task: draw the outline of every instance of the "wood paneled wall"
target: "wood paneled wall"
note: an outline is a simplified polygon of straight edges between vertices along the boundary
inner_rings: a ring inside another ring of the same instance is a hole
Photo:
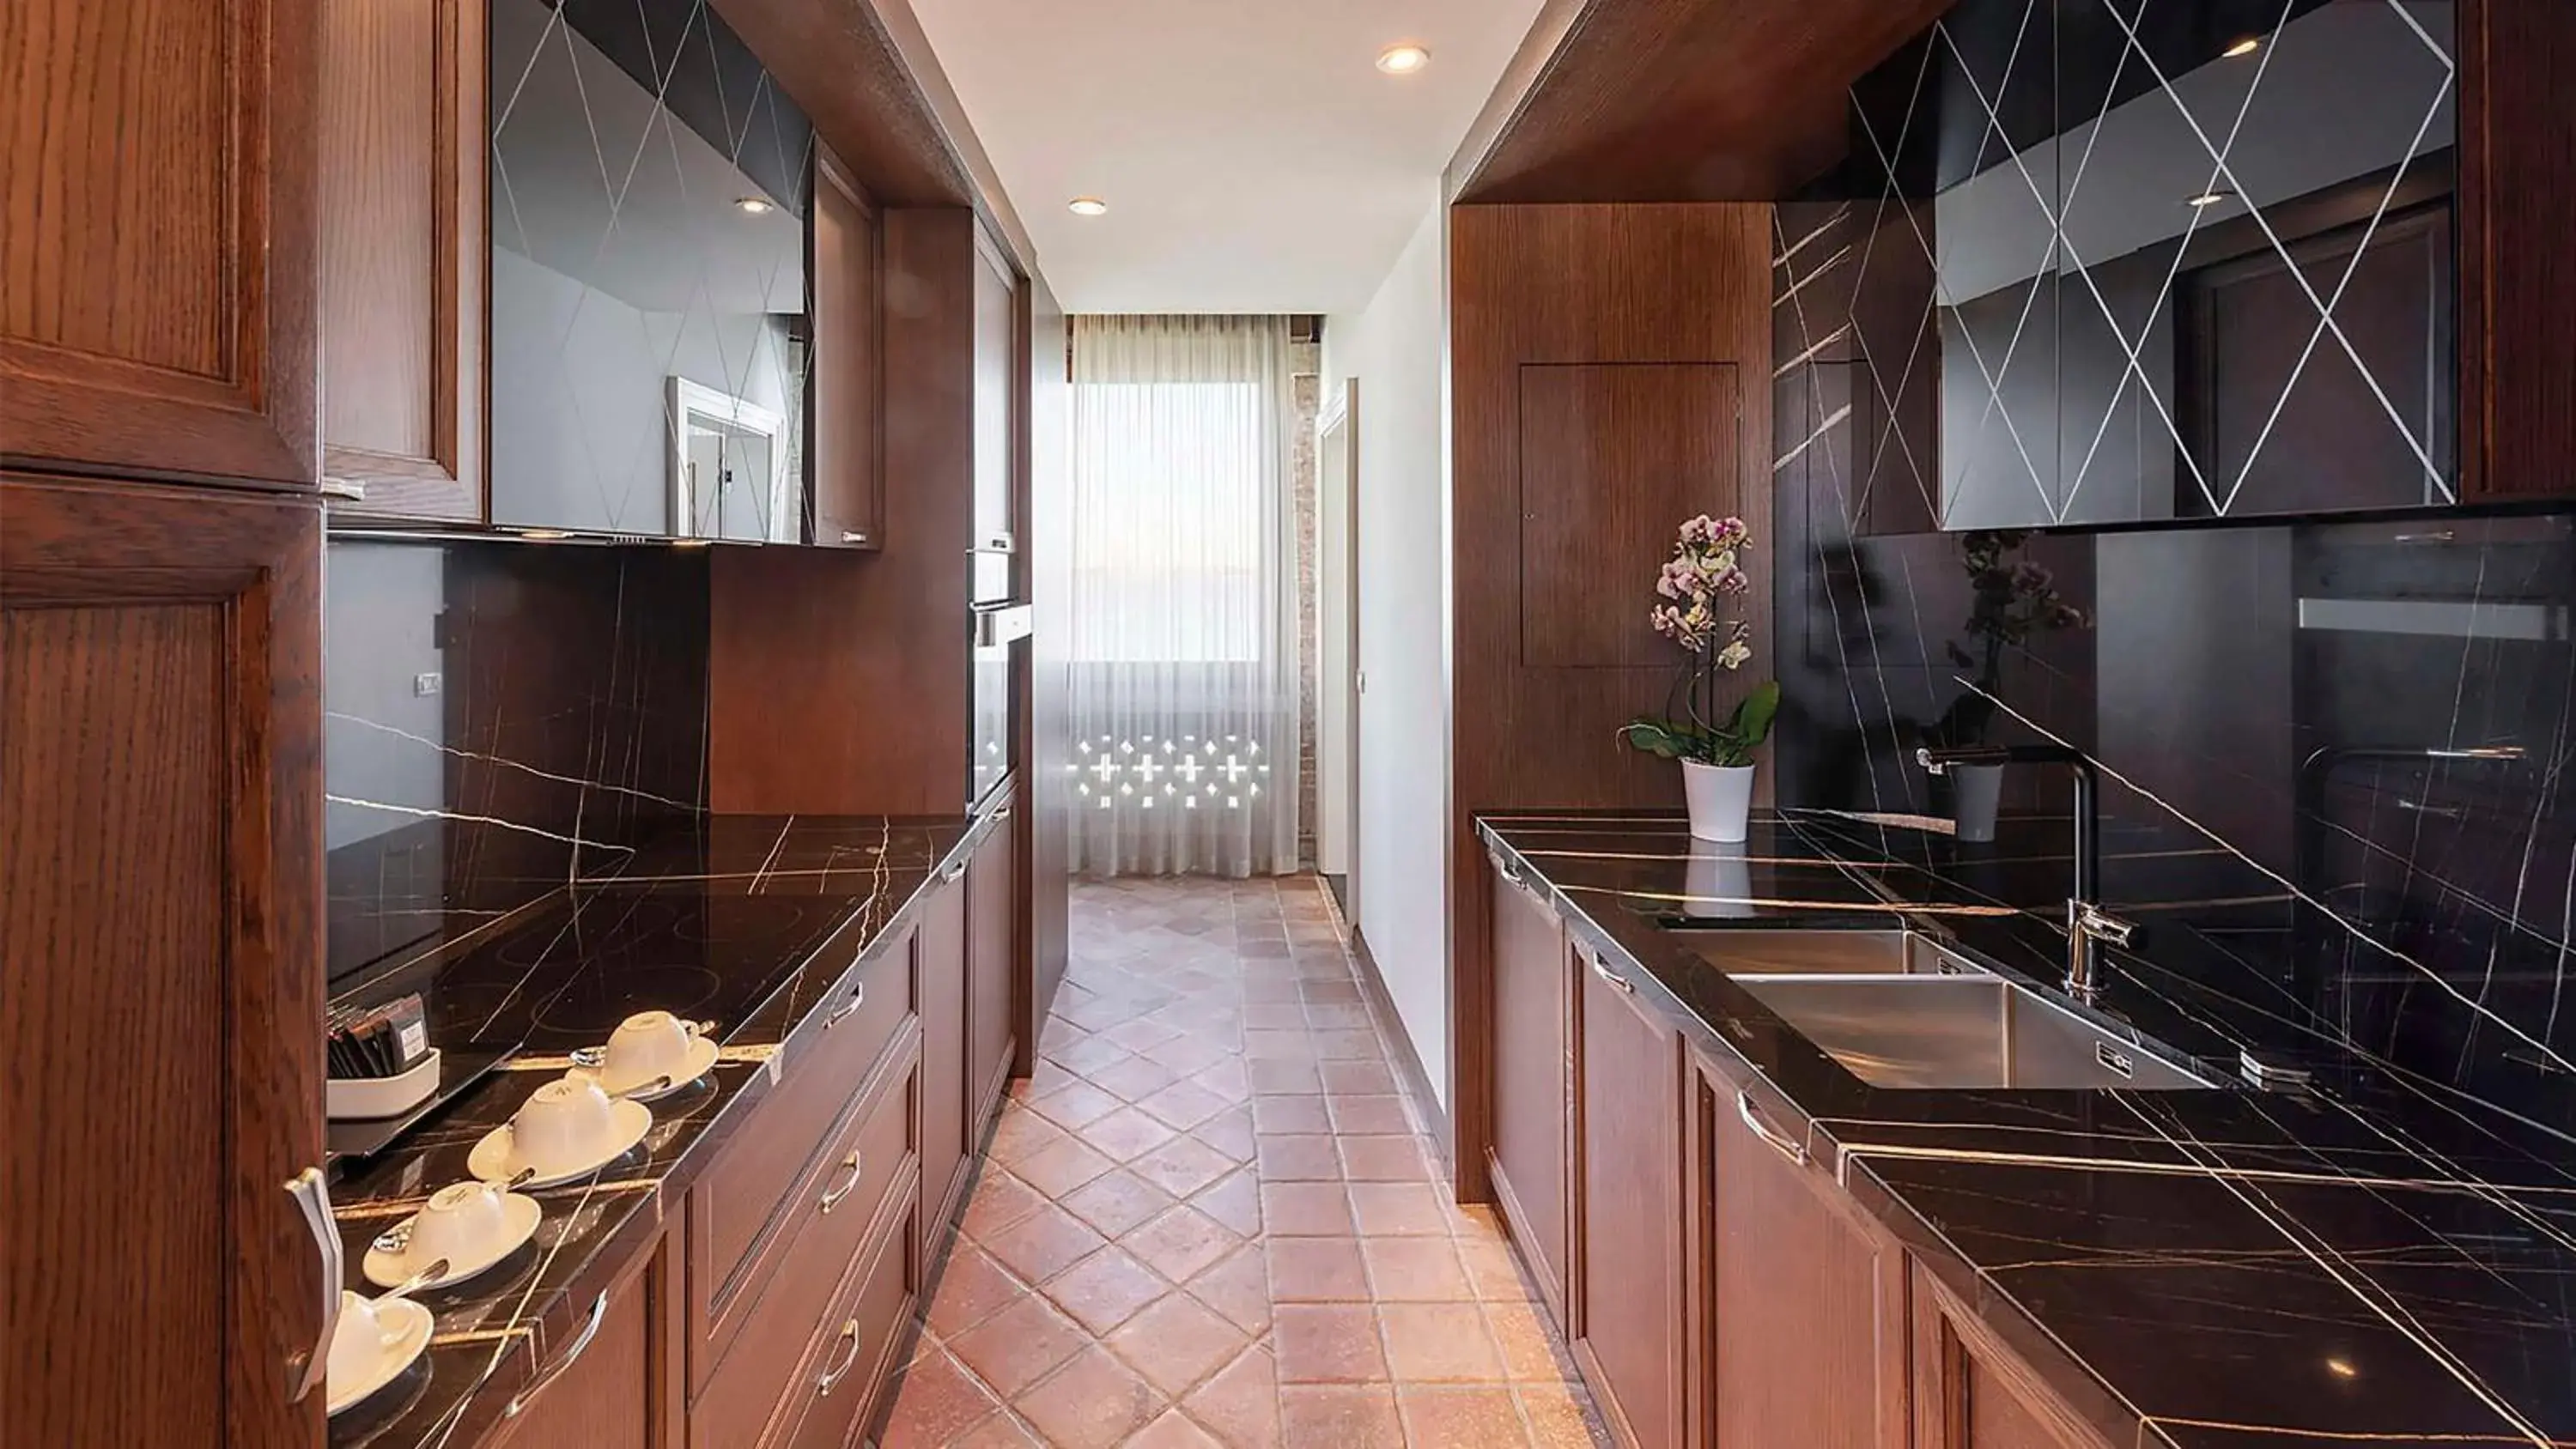
[[[709,804],[717,813],[846,813],[955,814],[965,801],[969,741],[969,553],[973,518],[976,220],[966,208],[885,211],[883,248],[884,506],[882,551],[873,556],[824,550],[717,548],[711,561]]]
[[[1470,824],[1479,811],[1560,807],[1676,808],[1682,801],[1677,767],[1624,749],[1614,731],[1633,715],[1662,711],[1682,656],[1647,633],[1653,579],[1681,519],[1697,512],[1744,515],[1767,559],[1770,528],[1770,207],[1760,204],[1462,206],[1450,212],[1452,461],[1451,788],[1452,1091],[1461,1197],[1481,1201],[1491,1092],[1489,882]],[[1754,623],[1752,681],[1771,672],[1770,580],[1759,578],[1744,601]]]

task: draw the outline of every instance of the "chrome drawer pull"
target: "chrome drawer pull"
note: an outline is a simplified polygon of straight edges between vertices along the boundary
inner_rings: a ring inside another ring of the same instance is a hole
[[[842,1161],[841,1168],[845,1175],[844,1181],[836,1188],[826,1191],[819,1200],[819,1210],[826,1215],[856,1187],[862,1174],[863,1157],[861,1152],[854,1150]]]
[[[1600,954],[1587,947],[1583,951],[1583,955],[1594,974],[1604,982],[1622,993],[1633,994],[1635,986],[1628,978],[1609,969]]]
[[[826,1030],[858,1010],[864,1002],[866,993],[865,982],[861,981],[854,988],[848,1002],[833,1011],[826,1019],[824,1025]]]
[[[1757,1111],[1749,1092],[1740,1090],[1737,1099],[1739,1117],[1749,1130],[1796,1165],[1803,1166],[1809,1161],[1806,1147],[1769,1125]]]
[[[289,1364],[290,1401],[301,1401],[325,1380],[329,1351],[340,1315],[345,1265],[343,1246],[333,1217],[326,1180],[320,1167],[308,1167],[284,1184],[284,1189],[293,1197],[315,1239],[322,1270],[323,1313],[317,1343],[301,1364]]]
[[[839,1382],[854,1367],[859,1354],[859,1337],[860,1325],[857,1319],[853,1318],[846,1322],[839,1336],[847,1346],[838,1365],[820,1374],[816,1380],[818,1397],[828,1396]]]
[[[595,1301],[583,1326],[567,1345],[562,1355],[509,1401],[504,1410],[504,1419],[517,1417],[537,1395],[567,1372],[590,1345],[603,1323],[608,1295],[604,1290]]]

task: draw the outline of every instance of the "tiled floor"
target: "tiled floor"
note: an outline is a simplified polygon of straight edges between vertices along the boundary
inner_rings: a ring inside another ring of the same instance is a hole
[[[1126,880],[1075,887],[1071,965],[1032,1081],[1016,1085],[884,1435],[885,1449],[998,1445],[1111,1446],[1588,1446],[1598,1442],[1592,1412],[1487,1210],[1454,1207],[1369,1015],[1320,884],[1299,878],[1253,882]]]

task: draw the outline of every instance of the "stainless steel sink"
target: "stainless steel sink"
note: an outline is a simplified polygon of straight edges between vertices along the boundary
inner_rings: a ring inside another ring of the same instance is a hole
[[[1729,976],[1795,976],[1988,975],[1984,970],[1919,933],[1905,930],[1666,928],[1669,937]]]
[[[1811,1042],[1863,1080],[1880,1087],[1919,1089],[2069,1088],[2191,1089],[2213,1086],[2158,1045],[2144,1045],[2033,989],[1995,976],[1911,975],[1738,976],[1741,983]]]

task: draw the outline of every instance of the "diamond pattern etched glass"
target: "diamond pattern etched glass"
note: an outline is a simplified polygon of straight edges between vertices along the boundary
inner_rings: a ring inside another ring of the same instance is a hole
[[[505,525],[630,535],[801,542],[806,527],[804,421],[810,331],[805,266],[812,126],[703,0],[492,0],[492,512]]]

